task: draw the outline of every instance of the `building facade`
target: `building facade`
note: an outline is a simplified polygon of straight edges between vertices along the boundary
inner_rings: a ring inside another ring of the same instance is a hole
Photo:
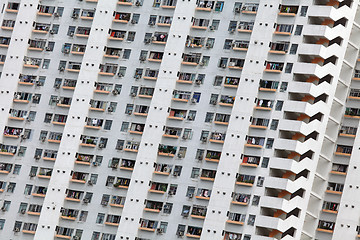
[[[53,239],[94,240],[170,240],[174,239],[235,240],[299,239],[303,240],[360,239],[360,180],[357,175],[360,141],[357,135],[360,116],[360,68],[359,64],[360,28],[359,1],[343,0],[237,0],[215,1],[191,0],[0,0],[1,7],[0,22],[0,129],[4,130],[0,137],[0,239],[43,240]]]

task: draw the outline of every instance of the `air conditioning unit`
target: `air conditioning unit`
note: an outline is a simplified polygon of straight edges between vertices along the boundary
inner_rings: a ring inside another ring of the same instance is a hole
[[[191,121],[193,120],[193,116],[190,115],[186,118]]]
[[[214,26],[210,26],[209,29],[209,30],[213,31],[215,29]]]
[[[94,160],[93,165],[94,166],[98,166],[98,162],[95,162]]]
[[[184,236],[184,232],[182,231],[178,231],[177,234],[177,236],[181,237]]]
[[[198,160],[201,161],[203,160],[203,156],[198,156]]]
[[[76,19],[80,16],[78,14],[74,13],[72,16],[73,19]]]
[[[36,174],[34,173],[30,173],[29,176],[32,177],[36,176]]]
[[[194,81],[196,82],[195,83],[198,85],[199,85],[203,82],[202,81],[198,79]]]
[[[103,201],[102,200],[101,205],[106,206],[108,205],[108,202],[107,201]]]
[[[130,96],[135,97],[136,97],[137,94],[135,93],[131,93]]]
[[[3,211],[6,211],[6,208],[4,206],[0,209]]]
[[[180,174],[180,172],[175,171],[174,173],[173,171],[173,176],[179,176]]]
[[[49,47],[45,47],[45,51],[51,51],[51,48]]]
[[[65,67],[60,67],[59,70],[61,72],[63,72],[65,69]],[[60,87],[60,86],[59,85],[59,87]]]
[[[197,99],[196,98],[192,98],[191,101],[191,103],[197,103]]]
[[[74,32],[70,32],[69,35],[71,37],[75,36],[74,35]]]
[[[189,138],[188,137],[187,135],[183,135],[182,138],[183,139],[185,140]]]
[[[183,158],[183,155],[179,153],[177,156],[179,158]]]
[[[141,61],[145,61],[146,59],[146,57],[142,56],[138,59]]]
[[[226,68],[226,64],[221,64],[221,68]]]
[[[136,20],[132,19],[131,22],[131,24],[136,24],[138,22]]]
[[[215,100],[210,100],[210,104],[215,105],[217,104],[217,101]]]
[[[55,31],[54,30],[50,30],[49,33],[51,34],[55,34]]]
[[[40,155],[36,155],[34,158],[37,160],[41,159],[40,158]]]
[[[207,137],[202,137],[201,141],[204,143],[207,142]]]
[[[137,6],[141,6],[141,2],[140,1],[136,1],[135,5]]]
[[[113,96],[114,95],[118,95],[119,93],[119,91],[115,89],[112,91]]]
[[[234,33],[235,31],[234,27],[233,29],[230,30],[230,33]]]
[[[154,26],[155,24],[155,22],[149,22],[150,27],[151,26]]]
[[[104,143],[100,143],[99,146],[99,148],[105,148],[105,144]]]
[[[85,203],[89,203],[90,201],[90,199],[86,198],[84,198],[83,201]]]
[[[60,84],[56,84],[55,83],[54,88],[59,89],[60,88]]]
[[[241,12],[241,8],[239,7],[238,7],[234,9],[235,13],[240,13]]]
[[[73,236],[73,240],[80,240],[80,237],[78,236]]]
[[[54,17],[60,17],[60,14],[56,12],[55,14],[54,12]]]
[[[20,232],[20,228],[14,228],[14,232]]]
[[[158,228],[157,231],[157,233],[162,234],[164,233],[164,229],[162,228]]]
[[[145,44],[149,44],[151,41],[152,40],[148,38],[144,40]]]
[[[88,183],[88,185],[93,185],[93,181],[91,180],[89,180]]]
[[[126,111],[127,116],[128,115],[131,115],[132,114],[132,110],[130,110]]]
[[[194,194],[192,193],[188,194],[189,199],[190,198],[193,198]]]
[[[107,111],[108,109],[108,112],[113,112],[113,108],[112,107],[108,107]]]
[[[70,50],[68,49],[64,49],[64,51],[62,51],[66,54],[69,54],[70,52]]]
[[[124,74],[120,72],[118,73],[118,77],[124,77]]]
[[[141,76],[140,75],[136,75],[133,77],[137,80],[141,78]]]
[[[111,168],[116,169],[117,169],[118,165],[117,164],[113,164],[112,163]]]
[[[25,209],[21,209],[20,213],[23,214],[27,213],[26,212],[26,210]]]
[[[199,64],[200,66],[204,66],[204,62],[202,60]]]
[[[42,137],[41,140],[43,142],[45,142],[46,138],[47,137]]]
[[[37,86],[42,86],[42,83],[38,80],[37,79],[35,83],[36,85]]]

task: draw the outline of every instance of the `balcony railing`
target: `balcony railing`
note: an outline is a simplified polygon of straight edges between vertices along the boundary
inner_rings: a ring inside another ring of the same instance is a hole
[[[234,193],[233,196],[232,202],[233,204],[242,205],[248,205],[248,204],[250,200],[251,195],[239,193]]]

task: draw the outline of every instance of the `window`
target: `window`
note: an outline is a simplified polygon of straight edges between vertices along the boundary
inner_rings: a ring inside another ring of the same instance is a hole
[[[118,139],[117,142],[115,149],[118,150],[123,150],[124,142],[124,140],[122,140]]]
[[[13,172],[14,175],[19,175],[20,174],[21,166],[22,165],[15,164]]]
[[[195,158],[199,160],[203,160],[205,150],[203,149],[197,149],[196,155]]]
[[[195,187],[188,186],[186,194],[186,197],[190,197],[189,198],[193,197],[193,196],[195,192]]]
[[[190,110],[187,117],[187,120],[191,121],[195,121],[196,113],[196,111],[194,110]]]
[[[61,17],[63,15],[64,7],[58,7],[56,12],[59,17]]]
[[[221,86],[221,85],[223,81],[223,76],[216,76],[214,80],[214,81],[213,85],[216,86]]]
[[[121,128],[121,130],[119,131],[126,132],[127,132],[129,128],[129,122],[123,122]]]
[[[222,12],[224,6],[224,2],[222,1],[217,1],[215,5],[214,11],[218,12]]]
[[[13,193],[15,189],[16,185],[16,183],[10,182],[7,189],[7,192]]]
[[[11,203],[11,201],[7,201],[5,200],[2,207],[2,210],[8,211],[10,207]]]
[[[18,213],[22,213],[26,211],[28,204],[26,203],[22,203],[24,202],[20,203],[20,204],[19,208]]]
[[[225,39],[225,42],[223,48],[224,49],[228,50],[232,48],[232,46],[233,40],[231,39]]]
[[[287,63],[285,69],[285,73],[291,73],[293,65],[293,63]]]
[[[278,124],[279,124],[279,120],[273,119],[271,123],[270,128],[272,130],[277,130]]]
[[[299,44],[292,44],[290,48],[289,54],[296,54],[297,53],[298,45]]]
[[[98,175],[99,174],[91,174],[90,176],[89,183],[90,185],[95,185],[97,183]],[[91,184],[90,183],[91,181]]]
[[[198,178],[200,174],[200,168],[194,168],[192,169],[191,178]]]
[[[281,111],[283,106],[283,104],[284,102],[279,100],[276,102],[275,109],[277,111]]]
[[[49,32],[52,34],[58,34],[59,29],[59,25],[57,24],[53,24],[52,29],[53,30]]]
[[[261,165],[262,168],[267,168],[269,163],[269,158],[268,157],[264,157]]]
[[[34,186],[27,184],[25,187],[24,194],[26,195],[30,195],[32,190],[32,187]]]
[[[308,7],[309,6],[302,6],[300,12],[300,16],[305,17],[307,13]]]
[[[88,211],[82,211],[80,212],[79,221],[82,222],[86,222],[87,217],[88,215]]]
[[[257,181],[257,185],[258,187],[262,187],[264,182],[264,177],[259,176]]]
[[[0,230],[3,230],[4,228],[5,223],[5,219],[0,219]]]
[[[163,212],[166,214],[170,214],[172,210],[173,204],[171,203],[165,203],[165,204],[163,208]]]
[[[295,30],[294,35],[301,35],[303,27],[303,25],[297,25]]]
[[[127,41],[130,41],[131,42],[135,40],[135,38],[136,32],[133,32],[129,31],[128,34]]]
[[[209,27],[213,29],[211,30],[218,30],[220,22],[220,20],[215,20],[215,18],[212,22],[211,26]]]
[[[100,238],[100,232],[93,232],[91,240],[99,240]]]
[[[104,129],[107,130],[111,130],[112,122],[112,120],[106,120],[104,125]]]
[[[130,58],[131,50],[132,49],[124,49],[123,55],[122,58],[125,59],[129,59]]]
[[[28,147],[20,146],[18,153],[18,154],[19,157],[23,157],[25,155],[27,148]]]
[[[208,112],[206,113],[205,122],[211,123],[214,117],[214,113]]]
[[[268,138],[266,144],[266,146],[264,146],[268,149],[271,149],[273,145],[274,139],[270,138]]]
[[[134,24],[138,24],[140,18],[140,14],[133,14],[132,20],[131,23]],[[141,3],[142,6],[142,1],[137,1],[137,2]]]
[[[251,226],[254,226],[256,216],[254,215],[249,215],[248,222],[247,224]]]
[[[280,88],[280,92],[286,92],[288,86],[288,82],[282,82]]]

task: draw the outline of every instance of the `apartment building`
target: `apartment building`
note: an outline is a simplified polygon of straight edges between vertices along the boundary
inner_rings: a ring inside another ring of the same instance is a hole
[[[335,240],[360,239],[360,180],[357,175],[360,140],[357,136],[360,114],[360,65],[359,61],[360,23],[359,1],[343,0],[223,0],[215,1],[193,0],[1,0],[0,24],[0,127],[3,131],[0,138],[0,239],[43,240],[53,239],[94,240],[170,240],[175,239],[232,240],[302,239]]]

